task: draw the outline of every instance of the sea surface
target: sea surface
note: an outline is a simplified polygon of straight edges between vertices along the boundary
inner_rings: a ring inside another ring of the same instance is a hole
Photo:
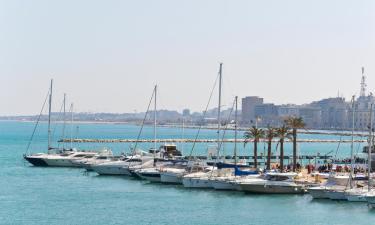
[[[375,210],[368,209],[367,204],[329,201],[315,201],[308,195],[253,195],[236,192],[220,192],[212,190],[196,190],[186,189],[181,186],[154,184],[126,177],[99,176],[94,173],[85,173],[82,169],[64,168],[39,168],[28,165],[23,159],[35,123],[3,121],[0,125],[0,224],[146,224],[255,224],[259,225],[278,224],[292,225],[297,224],[375,224]],[[136,138],[140,127],[132,125],[114,124],[76,124],[71,127],[66,127],[66,137],[91,138]],[[341,144],[338,149],[338,143],[305,143],[299,145],[299,153],[304,155],[334,154],[342,158],[349,157],[350,144]],[[29,152],[45,152],[47,147],[47,126],[42,122],[36,131]],[[195,138],[196,129],[185,129],[184,135],[181,128],[157,128],[158,138]],[[117,143],[91,144],[74,144],[73,147],[87,149],[111,148],[117,154],[130,151],[131,144]],[[62,124],[53,125],[54,131],[53,145],[58,146],[57,140],[62,136]],[[198,144],[191,154],[202,155],[207,153],[208,144]],[[320,139],[341,139],[337,136],[311,135],[300,135],[300,138]],[[252,151],[252,145],[237,144],[241,155],[249,155]],[[217,134],[214,130],[202,130],[200,138],[216,138]],[[177,144],[186,156],[191,153],[192,144]],[[152,127],[145,127],[141,137],[145,139],[153,138]],[[233,144],[224,144],[225,156],[233,153]],[[147,150],[153,144],[143,143],[137,147]],[[286,155],[291,154],[291,144],[286,144]],[[360,152],[363,144],[355,144],[355,150]],[[233,132],[227,132],[228,138],[233,138]],[[279,154],[275,145],[273,149],[274,154]],[[260,151],[266,148],[260,143]]]

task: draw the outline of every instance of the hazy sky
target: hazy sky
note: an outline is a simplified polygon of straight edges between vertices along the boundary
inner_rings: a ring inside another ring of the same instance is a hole
[[[54,108],[57,112],[64,92],[68,93],[69,101],[73,101],[78,111],[104,112],[123,112],[144,111],[155,83],[159,85],[159,106],[164,108],[181,110],[186,107],[196,111],[203,111],[218,70],[218,62],[224,62],[223,105],[229,105],[235,95],[241,96],[256,95],[264,97],[266,102],[302,104],[326,97],[336,97],[339,90],[346,98],[360,91],[361,66],[365,66],[370,91],[375,89],[375,1],[369,0],[248,0],[244,1],[234,0],[192,0],[180,1],[176,0],[98,1],[89,0],[39,1],[0,0],[0,115],[23,114],[37,114],[47,92],[50,78],[55,80]]]

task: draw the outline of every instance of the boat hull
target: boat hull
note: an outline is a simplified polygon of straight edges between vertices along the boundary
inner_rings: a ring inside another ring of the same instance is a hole
[[[161,182],[161,177],[160,173],[137,173],[140,178],[141,176],[141,178],[151,182]]]
[[[327,199],[329,198],[326,193],[326,189],[324,188],[310,188],[309,190],[308,188],[308,193],[315,199]]]
[[[350,195],[346,195],[347,200],[351,202],[365,202],[367,201],[365,195],[357,194],[348,194]]]
[[[182,175],[171,173],[162,173],[160,179],[162,183],[171,184],[180,184],[184,183],[182,181]]]
[[[277,194],[303,194],[305,193],[305,189],[301,186],[288,186],[274,185],[254,184],[248,185],[250,184],[240,184],[241,190],[248,193]]]
[[[220,181],[216,180],[212,182],[212,185],[215,190],[224,190],[222,191],[229,190],[227,191],[234,190],[238,190],[239,186],[238,188],[239,185],[234,182],[222,180]]]
[[[48,165],[48,166],[55,167],[80,167],[76,164],[72,163],[73,162],[69,159],[52,159],[46,158],[44,159],[45,161]]]
[[[196,178],[183,178],[182,183],[183,181],[183,186],[187,188],[198,188],[205,189],[212,188],[212,182],[207,178],[208,179]]]
[[[370,195],[372,196],[367,196],[365,197],[369,207],[372,209],[374,209],[375,207],[375,196]]]
[[[128,169],[122,166],[114,166],[98,165],[94,165],[96,166],[91,166],[91,169],[100,175],[124,175],[129,176],[131,175]]]
[[[345,192],[346,191],[341,191],[342,190],[338,191],[327,191],[326,193],[329,199],[334,200],[347,200],[347,198]]]
[[[41,167],[47,167],[48,165],[43,159],[42,157],[28,156],[24,156],[24,159],[28,161],[28,162],[34,166]]]

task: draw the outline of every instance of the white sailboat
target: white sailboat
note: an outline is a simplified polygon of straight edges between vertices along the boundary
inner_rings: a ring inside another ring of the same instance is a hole
[[[368,143],[369,148],[368,155],[368,164],[367,168],[368,176],[368,183],[366,188],[365,186],[353,188],[349,190],[346,191],[346,196],[348,201],[355,202],[365,202],[367,201],[366,197],[367,195],[371,190],[371,167],[372,167],[371,163],[372,159],[371,160],[372,155],[373,141],[373,132],[372,134],[373,128],[373,104],[371,104],[370,109],[370,127]]]
[[[147,168],[141,168],[137,170],[134,171],[140,178],[145,179],[152,182],[160,182],[160,170],[156,165],[156,156],[157,150],[156,145],[156,141],[157,135],[156,137],[157,112],[157,85],[155,85],[153,93],[154,103],[154,125],[153,129],[154,137],[154,146],[152,150],[154,164],[153,162],[153,167]]]
[[[213,175],[213,173],[217,168],[213,165],[210,171],[202,172],[191,173],[184,176],[182,180],[183,180],[183,183],[184,187],[191,188],[212,188],[212,182],[211,178]],[[219,72],[219,84],[218,111],[218,129],[217,134],[218,132],[217,144],[219,148],[219,146],[221,135],[220,137],[221,123],[221,97],[222,75],[222,67],[223,63],[220,63]],[[219,156],[219,149],[218,148],[217,155],[217,159]]]
[[[217,175],[218,176],[213,176],[211,177],[212,187],[216,190],[238,190],[239,188],[239,182],[244,179],[258,178],[261,175],[257,173],[251,174],[254,172],[246,171],[245,173],[243,170],[241,175],[237,174],[238,168],[237,169],[238,164],[237,155],[237,126],[238,120],[237,116],[238,112],[238,98],[236,95],[234,103],[235,107],[235,131],[234,154],[234,165],[230,165],[234,167],[234,168],[219,169]]]
[[[40,153],[28,155],[24,155],[24,159],[30,163],[35,166],[43,166],[41,167],[51,166],[66,167],[64,166],[74,167],[70,160],[73,159],[78,159],[82,158],[86,156],[98,154],[96,152],[84,151],[78,151],[75,149],[64,149],[66,148],[61,149],[53,148],[51,138],[51,117],[52,107],[53,85],[53,80],[51,80],[48,95],[48,142],[47,153]],[[64,93],[64,127],[65,129],[65,104],[66,96]],[[34,130],[34,133],[37,125],[38,125],[41,113],[36,124]],[[28,149],[30,145],[29,142]],[[64,129],[63,133],[64,135]],[[34,134],[33,133],[32,138]]]
[[[334,200],[347,200],[347,196],[346,192],[348,189],[348,185],[350,190],[354,188],[353,184],[354,172],[354,139],[355,119],[355,96],[353,96],[352,99],[352,132],[351,151],[351,170],[349,175],[349,179],[348,183],[344,186],[334,186],[326,190],[326,194],[329,199]]]

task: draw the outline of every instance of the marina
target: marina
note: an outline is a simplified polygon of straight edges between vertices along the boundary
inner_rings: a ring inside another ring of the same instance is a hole
[[[159,0],[153,1],[101,0],[79,1],[14,0],[0,2],[0,104],[0,225],[266,225],[367,225],[375,223],[375,74],[373,59],[375,55],[375,2],[371,0],[309,1],[292,0],[282,1],[217,0],[187,1]]]
[[[0,167],[2,172],[0,176],[2,207],[0,214],[5,224],[11,223],[6,214],[12,213],[17,218],[16,222],[21,223],[38,220],[40,224],[48,224],[51,220],[56,224],[65,224],[66,216],[74,224],[83,222],[87,224],[108,223],[108,218],[100,215],[98,211],[111,213],[110,221],[121,221],[125,215],[129,224],[145,223],[164,224],[178,223],[185,224],[209,224],[213,221],[220,220],[222,224],[230,224],[234,222],[244,224],[244,220],[249,220],[266,224],[274,223],[287,217],[288,224],[300,224],[300,221],[306,221],[306,224],[324,224],[334,209],[336,218],[331,224],[345,224],[349,221],[354,221],[358,224],[367,224],[353,218],[348,212],[355,213],[357,217],[365,218],[365,221],[372,220],[373,214],[366,204],[345,203],[323,200],[313,200],[309,194],[301,195],[257,195],[234,191],[223,192],[212,189],[202,190],[193,190],[184,188],[180,185],[165,185],[137,179],[127,176],[107,176],[97,175],[93,172],[84,173],[85,169],[73,168],[49,168],[33,167],[19,160],[19,156],[23,154],[27,138],[32,130],[32,124],[19,122],[1,122],[1,128],[8,131],[1,133],[0,146],[3,151]],[[103,130],[109,131],[106,135],[113,138],[121,136],[125,133],[130,136],[136,136],[139,127],[126,125],[88,124],[81,127],[81,136],[101,136]],[[87,143],[82,143],[74,146],[83,149],[91,147],[99,148],[106,147],[111,149],[116,156],[126,149],[131,149],[129,144],[106,143],[93,146]],[[34,143],[33,149],[46,146],[46,136],[42,135]],[[179,132],[179,129],[167,128],[159,129],[159,135]],[[174,213],[167,209],[171,207],[178,211],[190,212],[179,215],[179,220],[173,220]],[[319,144],[321,153],[328,153],[336,144],[331,147],[327,144]],[[36,214],[41,210],[48,208],[53,208],[60,213]],[[206,150],[205,144],[199,144],[197,151],[202,155]],[[25,214],[17,210],[18,204],[28,206]],[[261,212],[265,209],[273,213],[272,217],[265,218]],[[145,135],[152,137],[152,127],[145,127]],[[202,135],[212,136],[216,133],[206,129]],[[194,136],[195,130],[186,130],[186,136]],[[311,151],[310,144],[306,144],[300,147]],[[287,144],[285,153],[290,154],[291,145]],[[25,195],[34,196],[32,201],[25,199]],[[349,150],[348,146],[344,146],[341,155]],[[82,202],[86,202],[86,208],[79,207]],[[218,213],[215,217],[207,216],[212,213]],[[54,204],[57,197],[60,204]],[[247,209],[245,213],[237,209]],[[228,218],[227,214],[231,215],[235,218]],[[243,145],[238,145],[241,152]],[[202,214],[207,215],[203,218],[199,218]],[[185,150],[192,146],[186,145]],[[76,218],[77,213],[82,216]],[[148,216],[143,216],[146,211]],[[163,217],[157,216],[162,213]]]
[[[217,138],[199,140],[200,128],[190,130],[197,133],[194,139],[181,138],[182,142],[177,142],[183,147],[191,141],[192,146],[189,154],[184,155],[172,141],[177,139],[158,139],[160,128],[157,127],[157,86],[155,85],[141,126],[135,126],[138,130],[135,141],[129,142],[114,141],[110,142],[90,141],[75,142],[71,132],[70,148],[63,147],[68,139],[64,139],[66,123],[62,123],[62,141],[53,142],[53,135],[57,128],[52,129],[51,120],[53,88],[53,81],[51,80],[48,97],[47,153],[31,153],[30,148],[39,124],[39,119],[36,123],[23,158],[34,167],[54,168],[55,167],[83,169],[85,174],[93,173],[99,176],[111,176],[126,177],[136,180],[143,180],[151,184],[165,184],[179,186],[184,189],[225,191],[238,192],[255,195],[288,195],[297,196],[309,195],[314,199],[328,199],[336,201],[361,202],[366,204],[370,212],[374,204],[372,197],[375,193],[372,189],[371,156],[373,145],[372,127],[367,142],[367,161],[353,156],[365,153],[365,146],[362,152],[354,151],[355,146],[364,142],[355,140],[353,124],[352,136],[350,140],[334,142],[327,140],[318,142],[319,144],[336,143],[337,147],[335,156],[330,155],[332,150],[322,155],[315,153],[308,155],[302,155],[297,152],[297,143],[311,144],[317,142],[297,142],[297,129],[305,126],[301,118],[288,118],[282,127],[276,128],[268,127],[264,130],[254,126],[242,134],[244,139],[239,139],[237,125],[238,97],[234,99],[232,109],[235,115],[233,138],[225,139],[227,129],[220,121],[221,89],[219,88],[218,126],[216,134]],[[91,148],[89,150],[73,147],[73,144],[90,144],[92,143],[109,144],[131,144],[128,151],[115,156],[112,151],[105,148],[98,151]],[[153,101],[153,122],[151,139],[141,139],[145,127],[144,122],[150,110]],[[350,158],[338,161],[337,154],[341,144],[350,143]],[[250,142],[254,147],[254,155],[243,156],[239,154],[239,142],[243,142],[243,149]],[[205,145],[212,144],[206,148],[206,156],[193,154],[197,144]],[[292,144],[292,157],[285,154],[284,145]],[[146,144],[152,145],[148,151],[141,148],[139,144],[146,143],[139,140],[147,140]],[[264,152],[258,156],[258,145],[264,143]],[[230,154],[224,152],[224,144],[230,144]],[[278,137],[276,148],[272,150],[273,139]],[[221,87],[221,76],[222,64],[220,64],[219,77],[219,87]],[[65,94],[63,105],[65,119]]]

